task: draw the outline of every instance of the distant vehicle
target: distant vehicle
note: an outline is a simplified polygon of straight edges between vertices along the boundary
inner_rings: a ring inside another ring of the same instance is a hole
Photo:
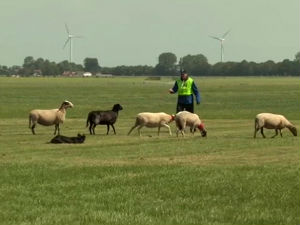
[[[84,74],[83,72],[83,77],[91,77],[92,75],[93,74],[89,72],[85,72]]]

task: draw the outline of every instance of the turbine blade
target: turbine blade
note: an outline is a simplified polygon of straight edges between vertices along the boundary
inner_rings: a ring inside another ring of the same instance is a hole
[[[71,37],[78,38],[84,38],[84,36],[79,35],[75,35]]]
[[[229,29],[222,37],[225,38],[225,37],[230,31]]]
[[[64,46],[63,44],[63,50],[69,41],[70,39],[70,38],[68,38],[65,42]]]
[[[220,38],[213,36],[208,36],[214,39],[218,39],[216,40],[222,41]]]
[[[70,34],[69,29],[66,23],[65,24],[65,28],[67,33]]]

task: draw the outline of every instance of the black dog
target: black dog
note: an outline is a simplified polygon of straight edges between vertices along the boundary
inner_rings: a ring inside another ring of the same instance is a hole
[[[112,109],[113,110],[101,111],[93,111],[89,112],[86,124],[86,126],[87,128],[89,124],[90,125],[89,128],[90,134],[95,134],[95,127],[100,124],[101,125],[107,125],[107,136],[109,132],[109,126],[113,126],[112,127],[115,135],[116,133],[114,125],[118,117],[118,112],[124,108],[119,104],[115,104]]]
[[[74,144],[79,143],[83,143],[85,141],[85,137],[84,133],[83,135],[78,134],[77,137],[70,137],[59,135],[56,136],[49,142],[57,144],[64,143],[70,143],[68,144],[76,143]]]

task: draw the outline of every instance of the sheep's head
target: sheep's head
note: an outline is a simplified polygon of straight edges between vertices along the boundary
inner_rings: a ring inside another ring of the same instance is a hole
[[[174,121],[175,117],[175,115],[171,114],[173,115],[169,115],[170,117],[167,121],[167,123],[170,123]]]
[[[173,114],[172,113],[170,122],[174,121],[175,119],[175,115]]]
[[[69,101],[66,100],[62,103],[61,108],[71,108],[75,106]]]
[[[292,132],[294,136],[297,136],[297,131],[296,127],[292,126],[293,127],[288,127],[288,129]]]
[[[202,123],[197,127],[201,133],[202,138],[203,137],[206,137],[207,136],[207,132],[204,127],[204,124]]]
[[[123,107],[119,104],[115,104],[113,107],[112,111],[117,112],[123,109]]]

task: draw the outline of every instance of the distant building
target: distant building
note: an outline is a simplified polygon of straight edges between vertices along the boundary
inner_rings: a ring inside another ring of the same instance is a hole
[[[67,77],[71,77],[76,76],[77,73],[76,72],[68,71],[64,71],[62,75],[62,76]]]
[[[84,72],[83,75],[83,77],[92,77],[92,73],[88,72]]]
[[[42,71],[40,69],[36,69],[34,70],[32,75],[36,77],[38,77],[42,76]]]

